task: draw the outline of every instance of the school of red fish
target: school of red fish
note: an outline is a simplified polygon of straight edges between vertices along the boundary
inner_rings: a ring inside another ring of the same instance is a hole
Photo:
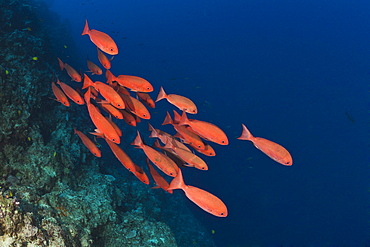
[[[218,217],[225,217],[229,214],[226,205],[216,196],[199,188],[185,184],[181,170],[187,167],[193,167],[202,170],[209,170],[206,162],[192,151],[192,148],[203,155],[216,156],[215,151],[208,142],[212,142],[221,145],[228,145],[228,138],[224,132],[214,124],[205,121],[188,118],[187,114],[197,114],[197,107],[189,98],[175,94],[167,94],[162,86],[155,102],[148,93],[153,92],[154,88],[148,81],[140,77],[129,75],[113,75],[111,71],[111,60],[104,53],[114,56],[118,54],[118,47],[112,38],[106,33],[89,28],[87,19],[81,35],[88,35],[91,41],[97,48],[97,56],[101,65],[105,70],[105,82],[91,80],[88,75],[79,73],[68,64],[58,58],[60,68],[66,71],[73,81],[82,83],[82,89],[87,89],[83,94],[59,80],[51,82],[53,92],[57,101],[66,106],[70,106],[70,100],[80,105],[86,105],[90,117],[96,128],[92,134],[105,140],[113,153],[123,166],[145,184],[150,184],[149,178],[141,167],[135,164],[127,154],[119,145],[123,133],[111,118],[122,119],[128,124],[134,127],[142,119],[150,119],[150,113],[147,107],[154,108],[156,102],[165,99],[183,113],[181,114],[174,110],[172,118],[168,111],[162,125],[171,124],[177,134],[171,135],[149,124],[150,137],[160,139],[162,145],[157,139],[152,148],[144,143],[139,132],[131,144],[143,150],[145,154],[149,171],[158,188],[161,188],[169,193],[176,189],[182,189],[188,198],[203,210]],[[287,166],[292,166],[292,158],[289,152],[279,144],[263,138],[253,136],[244,124],[242,124],[242,134],[238,139],[251,141],[255,146],[272,159],[281,164]],[[75,129],[74,131],[91,153],[97,157],[101,157],[101,152],[95,143],[81,131]],[[92,75],[102,75],[103,71],[100,66],[87,59],[87,67]],[[173,179],[169,184],[157,169]],[[130,91],[136,94],[135,97],[131,95]]]

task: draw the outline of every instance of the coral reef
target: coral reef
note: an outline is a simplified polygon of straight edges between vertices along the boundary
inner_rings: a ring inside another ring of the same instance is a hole
[[[215,246],[211,238],[186,208],[180,194],[170,197],[162,191],[149,189],[138,181],[112,158],[97,159],[84,147],[73,133],[73,128],[81,122],[90,123],[84,112],[74,104],[67,108],[52,100],[50,85],[53,71],[57,71],[55,53],[62,44],[67,42],[63,36],[58,36],[52,28],[50,23],[56,26],[57,20],[48,19],[51,15],[42,3],[22,0],[0,1],[0,81],[0,242],[0,246],[53,246],[57,247],[74,246]],[[133,152],[129,154],[139,160],[143,160],[142,154]],[[87,132],[92,126],[80,127]],[[41,19],[35,11],[43,14]]]

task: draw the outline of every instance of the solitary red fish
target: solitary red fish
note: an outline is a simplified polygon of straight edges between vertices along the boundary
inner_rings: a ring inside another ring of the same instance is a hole
[[[293,162],[290,154],[285,148],[278,144],[263,138],[253,136],[244,124],[242,124],[242,128],[243,128],[241,136],[237,139],[243,140],[247,140],[252,141],[255,147],[262,151],[264,153],[272,159],[281,164],[287,166],[291,166]]]
[[[116,44],[112,38],[107,34],[93,29],[90,30],[89,25],[88,27],[88,22],[87,19],[83,30],[82,35],[89,35],[91,41],[100,49],[110,55],[117,55],[118,53],[118,48]]]

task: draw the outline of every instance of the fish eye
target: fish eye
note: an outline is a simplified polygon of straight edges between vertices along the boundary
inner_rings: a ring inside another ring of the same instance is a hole
[[[113,137],[112,141],[115,142],[115,139]]]
[[[222,141],[220,142],[225,143],[225,141]]]
[[[146,114],[141,115],[144,117],[146,117]]]
[[[220,213],[220,215],[224,215],[224,213]]]
[[[170,173],[170,175],[173,175],[173,173]]]

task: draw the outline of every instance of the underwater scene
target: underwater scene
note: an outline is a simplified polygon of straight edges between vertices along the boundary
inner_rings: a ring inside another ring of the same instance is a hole
[[[176,247],[357,247],[370,246],[369,176],[370,152],[369,124],[370,38],[370,1],[282,0],[213,0],[105,0],[0,0],[0,247],[127,247]]]

